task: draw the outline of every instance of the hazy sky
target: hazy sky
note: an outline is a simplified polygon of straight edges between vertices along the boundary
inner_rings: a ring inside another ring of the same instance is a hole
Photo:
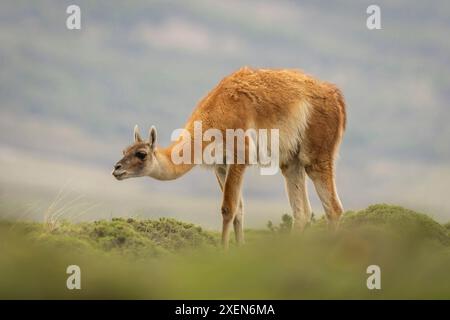
[[[72,217],[81,212],[84,219],[139,215],[143,217],[171,216],[213,227],[220,226],[220,193],[212,172],[198,169],[179,180],[165,183],[146,179],[117,182],[110,175],[113,164],[120,158],[122,149],[132,142],[132,128],[136,122],[146,130],[153,124],[157,127],[160,144],[167,144],[173,130],[182,126],[196,104],[221,78],[242,66],[299,68],[324,80],[336,83],[345,92],[348,108],[348,124],[338,164],[338,186],[345,209],[359,209],[373,203],[388,202],[422,210],[442,221],[450,220],[450,152],[449,100],[450,96],[450,43],[447,39],[450,29],[450,3],[443,1],[424,3],[420,1],[376,1],[381,9],[381,31],[366,28],[367,8],[373,1],[256,1],[77,1],[82,13],[81,30],[67,30],[66,25],[66,8],[72,1],[2,1],[0,5],[0,164],[5,174],[0,176],[0,203],[9,216],[41,218],[60,191],[67,198],[60,200],[61,211]],[[252,170],[245,181],[247,209],[246,220],[249,226],[263,225],[269,219],[277,219],[289,209],[281,176],[262,177]],[[323,212],[312,189],[313,209],[318,216]]]

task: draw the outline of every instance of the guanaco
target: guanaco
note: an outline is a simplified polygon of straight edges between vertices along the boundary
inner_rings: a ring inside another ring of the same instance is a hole
[[[201,121],[204,130],[211,128],[218,129],[225,133],[226,129],[279,129],[279,167],[285,179],[286,191],[293,214],[293,229],[303,230],[309,223],[311,216],[311,209],[306,184],[306,175],[312,180],[325,212],[330,228],[336,229],[343,210],[337,191],[335,180],[335,162],[346,124],[346,114],[344,98],[340,90],[333,84],[321,81],[298,70],[286,69],[256,69],[245,67],[227,76],[200,101],[183,128],[193,136],[194,122]],[[148,176],[160,180],[172,180],[180,177],[192,169],[196,163],[174,163],[171,154],[180,141],[173,141],[167,148],[159,147],[156,143],[157,133],[155,127],[150,128],[148,140],[143,140],[136,125],[134,131],[134,143],[123,151],[123,157],[114,167],[113,176],[119,180],[134,177]],[[234,227],[236,243],[240,244],[244,243],[243,226],[244,205],[241,192],[244,173],[248,163],[218,163],[212,165],[223,195],[221,211],[223,221],[222,232],[222,245],[228,247],[231,223]],[[205,141],[201,148],[208,146]]]

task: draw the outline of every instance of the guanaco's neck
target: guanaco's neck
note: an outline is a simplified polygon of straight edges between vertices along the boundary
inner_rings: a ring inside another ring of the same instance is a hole
[[[152,171],[151,176],[152,177],[159,180],[172,180],[176,179],[180,177],[189,171],[193,168],[194,164],[174,164],[171,157],[172,149],[175,144],[173,144],[168,147],[156,149],[155,154],[155,163]]]

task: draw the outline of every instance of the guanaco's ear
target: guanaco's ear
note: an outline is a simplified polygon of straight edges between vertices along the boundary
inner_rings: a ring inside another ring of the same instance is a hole
[[[137,142],[142,142],[142,139],[139,133],[139,130],[138,125],[135,125],[134,130],[134,141]]]
[[[149,143],[151,148],[154,149],[156,145],[156,141],[157,133],[156,129],[153,125],[149,131]]]

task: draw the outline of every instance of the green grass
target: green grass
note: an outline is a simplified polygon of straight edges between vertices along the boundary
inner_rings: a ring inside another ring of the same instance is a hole
[[[178,221],[174,219],[162,218],[158,220],[142,220],[115,218],[110,221],[101,220],[89,223],[72,224],[66,221],[62,222],[59,226],[50,232],[46,232],[45,225],[35,224],[31,227],[27,224],[16,224],[15,228],[22,228],[31,231],[31,236],[44,241],[51,245],[64,246],[79,249],[89,248],[106,253],[119,254],[132,257],[141,258],[157,256],[185,249],[199,248],[217,245],[215,234],[204,230],[200,227],[195,225]]]
[[[343,217],[339,232],[330,235],[323,219],[316,221],[301,235],[285,233],[286,227],[290,222],[285,216],[279,225],[263,230],[246,230],[247,244],[239,248],[232,246],[228,252],[223,252],[218,244],[219,233],[206,231],[197,226],[170,219],[151,220],[119,219],[76,224],[64,222],[49,232],[44,224],[26,222],[15,223],[4,221],[0,225],[0,298],[91,299],[107,298],[146,299],[180,298],[185,299],[260,299],[361,298],[376,299],[387,298],[450,299],[450,249],[449,224],[441,225],[425,215],[396,206],[375,205],[358,212],[347,212]],[[380,265],[382,289],[370,291],[366,286],[366,267],[373,264]],[[73,264],[81,266],[81,290],[67,290],[66,285],[66,267]]]

